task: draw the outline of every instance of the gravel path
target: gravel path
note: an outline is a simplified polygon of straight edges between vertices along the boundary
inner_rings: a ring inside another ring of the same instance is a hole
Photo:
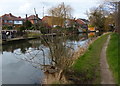
[[[108,44],[110,39],[110,35],[109,35],[107,40],[104,44],[100,55],[100,64],[101,78],[101,84],[115,84],[111,71],[110,71],[108,63],[107,64],[106,53],[107,46]]]

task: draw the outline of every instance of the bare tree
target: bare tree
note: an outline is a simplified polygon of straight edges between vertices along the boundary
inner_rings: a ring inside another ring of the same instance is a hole
[[[95,27],[100,31],[104,31],[104,26],[105,18],[104,11],[101,5],[99,7],[95,8],[93,8],[91,9],[89,14],[88,15],[89,21],[90,19],[90,24]]]
[[[107,7],[107,9],[113,16],[113,20],[115,23],[115,30],[113,30],[120,33],[120,29],[119,31],[120,25],[120,17],[119,19],[120,11],[120,1],[118,0],[103,0],[103,1],[105,5],[103,6]]]
[[[71,13],[72,15],[71,11],[72,13],[72,9],[70,5],[66,5],[63,3],[59,4],[58,6],[50,8],[48,11],[48,12],[51,16],[65,18],[71,18]]]
[[[17,57],[18,58],[22,60],[26,61],[32,64],[33,64],[34,67],[40,68],[44,71],[45,75],[47,72],[47,75],[52,75],[57,73],[57,80],[60,80],[65,70],[67,70],[69,68],[73,61],[74,50],[73,45],[71,45],[66,42],[67,36],[61,36],[57,35],[54,37],[48,35],[44,35],[39,38],[41,38],[40,41],[46,46],[36,46],[36,48],[32,49],[28,49],[24,48],[21,53],[21,51],[14,52]],[[23,57],[22,53],[23,51],[25,55]],[[48,82],[47,84],[49,84]],[[21,57],[23,58],[20,58]]]
[[[71,7],[70,5],[65,5],[64,3],[59,4],[58,6],[55,7],[52,7],[52,8],[48,9],[48,12],[50,14],[50,16],[52,16],[54,20],[54,18],[57,18],[57,20],[53,22],[58,22],[58,25],[60,24],[62,26],[63,25],[66,18],[72,18],[72,11],[74,10]],[[53,21],[51,21],[52,23]],[[59,22],[58,21],[59,21]]]
[[[103,0],[103,3],[100,5],[98,6],[100,7],[94,8],[91,10],[90,10],[89,14],[87,11],[87,14],[89,18],[91,25],[92,25],[100,29],[100,30],[107,31],[111,29],[112,27],[112,32],[114,30],[115,31],[119,30],[119,24],[120,26],[119,21],[120,23],[119,19],[120,21],[119,16],[119,2],[110,0]]]

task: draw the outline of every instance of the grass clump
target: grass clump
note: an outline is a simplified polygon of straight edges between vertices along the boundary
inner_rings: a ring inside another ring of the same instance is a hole
[[[118,52],[118,51],[120,48],[118,45],[119,44],[120,44],[119,40],[118,42],[119,38],[119,35],[117,33],[113,33],[111,36],[110,42],[109,42],[107,50],[107,57],[108,63],[110,67],[110,68],[112,71],[113,75],[115,79],[115,81],[117,84],[119,80],[118,79],[118,67],[119,69],[118,65],[119,67],[118,63],[120,63],[120,60],[118,60],[118,55],[119,57]]]

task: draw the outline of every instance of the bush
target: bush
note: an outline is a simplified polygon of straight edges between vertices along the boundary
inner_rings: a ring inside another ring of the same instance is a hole
[[[2,29],[5,30],[12,30],[13,28],[13,26],[3,26]]]
[[[17,28],[19,29],[17,30],[22,31],[26,29],[25,26],[21,26]]]
[[[32,23],[30,21],[26,20],[23,25],[27,28],[28,28],[32,26]]]

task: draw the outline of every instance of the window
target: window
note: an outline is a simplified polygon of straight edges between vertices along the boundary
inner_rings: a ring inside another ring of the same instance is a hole
[[[7,21],[10,23],[13,23],[13,21],[11,20]]]
[[[16,21],[16,23],[19,23],[19,21]]]
[[[15,22],[14,20],[14,24],[23,24],[23,21],[16,20]]]
[[[7,23],[7,20],[4,20],[4,23]]]
[[[34,20],[34,23],[37,23],[37,20]]]

